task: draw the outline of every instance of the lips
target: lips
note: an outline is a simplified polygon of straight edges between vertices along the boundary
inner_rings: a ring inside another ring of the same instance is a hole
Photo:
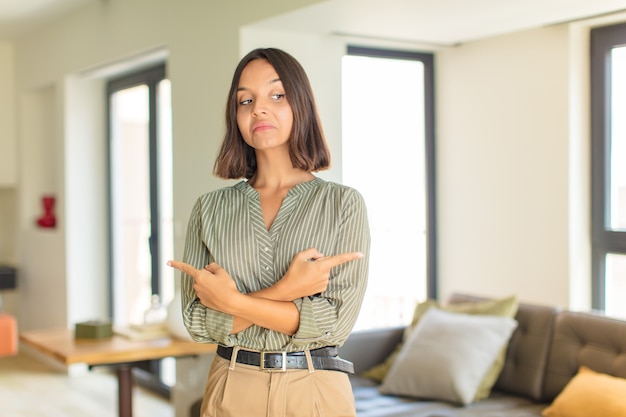
[[[267,122],[258,122],[253,125],[252,130],[254,132],[258,132],[274,129],[274,126],[271,124]]]

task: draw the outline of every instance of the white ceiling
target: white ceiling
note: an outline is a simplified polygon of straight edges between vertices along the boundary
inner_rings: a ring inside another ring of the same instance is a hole
[[[90,3],[95,3],[102,0],[0,0],[0,40],[9,40],[24,34],[33,29],[54,19],[69,13],[80,7]]]
[[[365,37],[439,45],[449,45],[514,31],[606,14],[618,11],[626,11],[626,0],[330,0],[258,23],[259,26],[277,29]],[[88,4],[107,0],[0,0],[0,40],[10,40],[52,20]]]
[[[607,14],[626,10],[626,0],[332,0],[261,22],[258,26],[276,29],[317,32],[329,34],[333,33],[359,37],[385,39],[435,45],[452,45],[495,35]]]

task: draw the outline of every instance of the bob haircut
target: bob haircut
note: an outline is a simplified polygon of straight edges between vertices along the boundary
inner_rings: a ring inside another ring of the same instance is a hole
[[[257,165],[255,150],[244,141],[237,124],[237,90],[242,72],[248,63],[254,60],[263,59],[269,62],[275,69],[284,87],[287,100],[292,109],[294,119],[289,144],[289,152],[293,167],[305,170],[309,172],[327,169],[330,165],[330,154],[319,118],[310,82],[303,68],[295,58],[280,49],[272,48],[260,48],[252,51],[242,58],[235,71],[228,96],[226,111],[226,131],[214,168],[214,174],[219,177],[227,179],[250,178],[256,173]]]

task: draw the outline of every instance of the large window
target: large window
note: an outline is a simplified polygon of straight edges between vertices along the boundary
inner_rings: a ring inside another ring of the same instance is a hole
[[[158,296],[164,302],[170,302],[174,289],[174,277],[172,268],[164,268],[165,260],[173,258],[172,161],[170,83],[165,74],[165,67],[161,65],[154,68],[148,69],[113,80],[108,83],[109,115],[109,174],[111,281],[111,309],[114,326],[142,325],[144,321],[144,313],[150,308],[153,297]],[[160,361],[151,361],[135,368],[138,380],[165,394],[174,382],[173,360],[167,359]],[[139,368],[147,372],[145,379]]]
[[[350,47],[342,63],[342,150],[343,182],[357,189],[363,194],[368,210],[372,240],[368,289],[355,329],[406,325],[410,321],[417,302],[436,295],[435,275],[434,164],[433,107],[433,58],[431,54]]]
[[[593,29],[591,35],[592,132],[592,224],[593,306],[615,316],[626,317],[626,305],[623,301],[626,296],[626,104],[626,24]]]

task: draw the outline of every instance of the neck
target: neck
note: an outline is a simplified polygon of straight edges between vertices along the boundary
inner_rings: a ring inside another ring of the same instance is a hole
[[[314,178],[311,173],[298,168],[294,168],[289,157],[272,158],[265,153],[257,152],[257,170],[255,174],[249,181],[250,185],[256,189],[263,188],[271,188],[275,189],[290,188],[302,182],[308,181]]]

